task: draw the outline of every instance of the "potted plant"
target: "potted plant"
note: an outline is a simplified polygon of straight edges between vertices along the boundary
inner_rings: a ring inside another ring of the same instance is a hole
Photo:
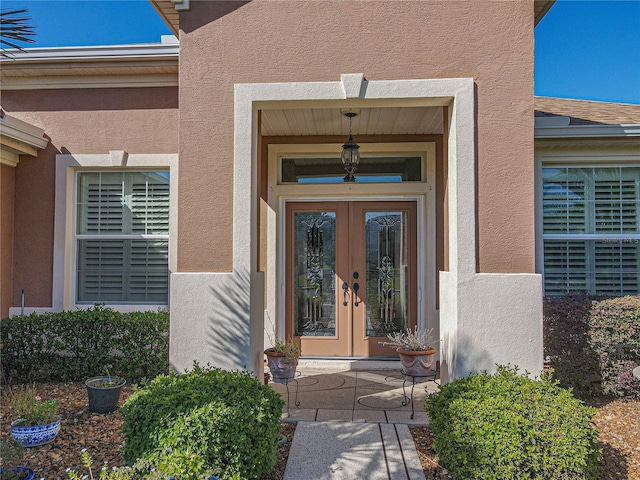
[[[0,453],[2,458],[3,468],[0,468],[0,480],[32,480],[35,476],[34,472],[30,468],[23,466],[8,466],[10,465],[14,465],[24,458],[24,447],[16,442],[10,437],[5,437],[0,440]]]
[[[35,477],[34,471],[27,467],[12,467],[0,469],[0,480],[31,480]]]
[[[419,332],[417,326],[412,331],[409,327],[406,331],[396,332],[387,336],[388,340],[379,343],[396,348],[396,352],[399,354],[403,369],[404,374],[408,376],[419,377],[425,377],[429,375],[431,367],[436,350],[431,346],[434,342],[432,338],[432,329]]]
[[[36,391],[35,384],[13,387],[9,396],[8,407],[18,418],[11,423],[11,434],[17,444],[26,447],[40,446],[52,442],[60,430],[61,417],[57,413],[58,401],[54,400],[43,401]]]
[[[117,408],[122,388],[123,388],[127,381],[121,377],[111,375],[107,367],[106,375],[93,377],[85,381],[85,385],[87,389],[89,401],[89,411],[95,413],[109,413],[115,411]]]
[[[295,376],[297,366],[301,351],[299,344],[295,342],[292,338],[285,340],[279,340],[274,342],[274,346],[263,351],[267,357],[268,366],[274,382],[279,383],[286,383]]]

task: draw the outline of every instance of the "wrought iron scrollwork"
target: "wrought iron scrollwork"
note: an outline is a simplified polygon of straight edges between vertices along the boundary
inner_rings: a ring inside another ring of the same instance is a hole
[[[320,214],[317,216],[303,220],[299,223],[307,228],[306,237],[306,286],[304,289],[306,293],[305,304],[305,310],[303,313],[303,327],[304,331],[318,332],[326,328],[324,324],[320,321],[323,316],[323,294],[324,269],[323,232],[320,228],[328,221]]]

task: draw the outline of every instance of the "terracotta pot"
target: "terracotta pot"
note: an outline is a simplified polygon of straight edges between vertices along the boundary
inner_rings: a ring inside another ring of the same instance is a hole
[[[417,377],[424,377],[430,374],[430,370],[436,350],[435,349],[431,349],[423,351],[412,351],[404,350],[401,348],[397,348],[396,351],[399,354],[405,375]]]
[[[276,383],[286,383],[295,377],[296,369],[298,364],[298,360],[293,360],[282,353],[276,352],[271,348],[264,351],[264,352],[267,357],[268,366],[272,376],[273,381]]]

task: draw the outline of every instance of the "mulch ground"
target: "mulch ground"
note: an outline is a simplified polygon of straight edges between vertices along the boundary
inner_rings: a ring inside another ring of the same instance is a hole
[[[11,413],[7,411],[6,392],[8,388],[3,388],[0,415],[1,432],[0,437],[3,441],[2,456],[6,466],[23,465],[35,470],[37,478],[60,480],[67,478],[66,468],[70,468],[80,473],[87,473],[81,462],[81,451],[86,448],[93,458],[94,473],[106,463],[109,467],[126,465],[123,455],[124,438],[120,432],[122,421],[119,411],[108,414],[89,414],[88,401],[85,385],[81,382],[37,385],[38,394],[45,400],[56,399],[60,402],[59,413],[62,417],[60,434],[52,444],[19,450],[14,458],[10,459],[4,441],[10,438]],[[600,480],[640,479],[640,402],[613,401],[597,404],[598,412],[593,422],[601,433],[599,439],[603,452],[603,464],[600,468]],[[410,427],[416,446],[427,479],[452,479],[450,473],[439,465],[433,446],[433,436],[428,427]],[[286,435],[289,441],[278,449],[276,466],[272,472],[263,476],[259,480],[282,480],[295,428],[293,424],[283,424],[280,432]],[[131,388],[127,385],[122,391],[121,403],[131,394]]]
[[[86,449],[93,459],[93,468],[94,475],[105,463],[109,467],[126,465],[123,456],[124,437],[120,432],[122,421],[119,410],[108,414],[92,414],[88,412],[88,399],[86,389],[82,381],[56,384],[37,384],[37,391],[43,400],[55,399],[59,401],[58,413],[62,416],[60,433],[52,443],[43,446],[16,450],[14,459],[10,457],[5,441],[10,438],[10,424],[14,419],[7,410],[6,394],[7,388],[3,388],[0,416],[2,447],[2,463],[7,466],[27,466],[36,472],[36,479],[59,480],[68,478],[67,467],[81,474],[88,474],[86,468],[82,466],[81,453],[82,449]],[[291,424],[283,424],[280,432],[289,438],[286,444],[278,447],[276,467],[269,473],[262,476],[259,480],[280,480],[283,476],[295,426]],[[131,388],[127,385],[123,390],[120,400],[121,404],[131,393]]]
[[[599,470],[600,480],[640,480],[640,402],[626,402],[617,400],[609,403],[605,402],[596,402],[597,413],[594,419],[595,426],[600,431],[599,442],[603,450],[603,462]],[[427,479],[452,479],[449,471],[439,465],[437,456],[434,450],[433,434],[428,427],[410,427],[423,468]]]

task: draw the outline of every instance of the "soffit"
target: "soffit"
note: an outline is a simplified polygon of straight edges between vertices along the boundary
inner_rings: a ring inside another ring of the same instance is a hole
[[[555,2],[555,0],[534,0],[534,24],[537,25],[542,19],[553,5]]]
[[[179,35],[179,13],[175,7],[175,0],[149,0],[150,3],[173,33],[177,38]],[[536,26],[545,15],[555,2],[555,0],[534,0],[534,22]]]
[[[170,0],[149,0],[149,2],[160,16],[165,23],[177,38],[179,34],[179,12],[175,8],[175,4]]]
[[[391,107],[389,108],[364,108],[358,109],[360,114],[353,119],[352,126],[353,135],[370,135],[443,134],[443,114],[442,107]],[[348,135],[349,131],[349,121],[340,109],[322,108],[309,108],[307,109],[289,109],[263,110],[261,120],[261,135],[266,136]]]

